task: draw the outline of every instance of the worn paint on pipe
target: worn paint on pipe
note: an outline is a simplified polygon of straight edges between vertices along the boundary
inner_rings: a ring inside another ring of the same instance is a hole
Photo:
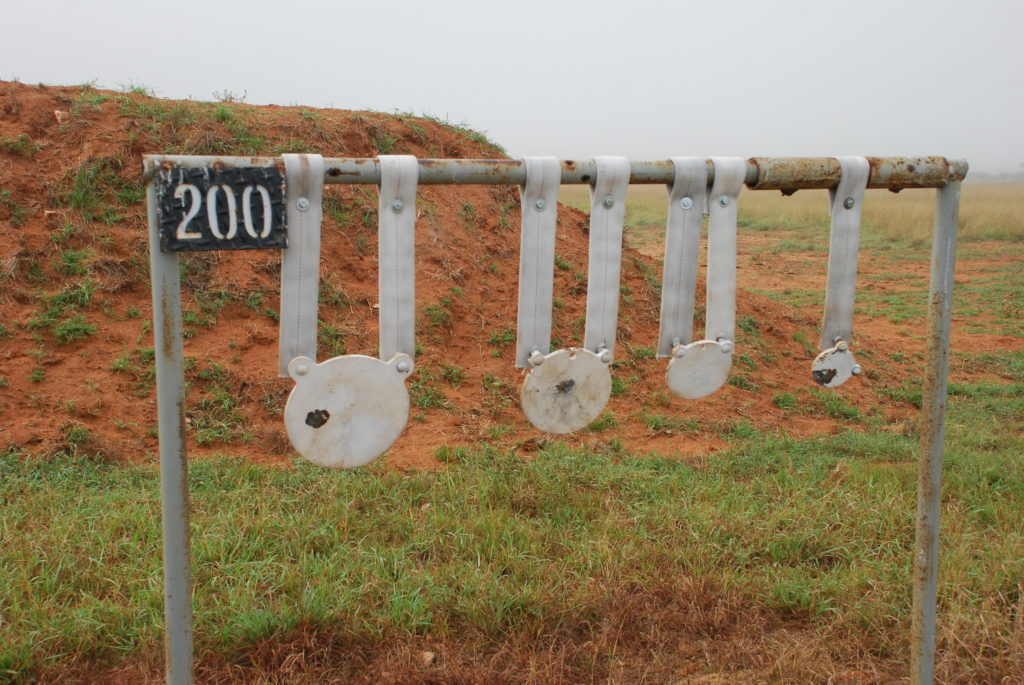
[[[906,188],[939,188],[950,182],[962,180],[967,170],[965,162],[957,161],[951,162],[942,157],[867,157],[870,168],[868,188],[883,188],[897,191]],[[822,189],[834,188],[838,185],[841,172],[838,160],[831,158],[752,158],[758,169],[758,178],[750,187],[757,190]]]
[[[745,182],[750,189],[793,191],[800,189],[834,188],[839,182],[840,166],[835,158],[752,158],[747,161]],[[871,168],[868,187],[898,190],[906,188],[938,188],[949,182],[961,180],[966,172],[966,162],[949,161],[941,157],[868,157]],[[519,185],[525,183],[526,170],[522,160],[419,159],[419,184],[426,185],[510,184]],[[380,184],[380,167],[377,158],[326,158],[325,163],[325,182],[341,184]],[[193,166],[267,166],[279,163],[278,158],[171,156],[145,156],[145,177],[150,178],[161,165]],[[674,180],[674,168],[670,160],[631,162],[631,184],[671,184]],[[562,160],[562,184],[590,184],[596,176],[596,164],[588,160]],[[714,170],[709,161],[708,184],[714,181]]]
[[[189,492],[185,431],[183,349],[179,264],[178,253],[160,252],[155,188],[150,182],[147,187],[154,328],[160,464],[163,538],[166,678],[167,685],[190,685],[192,681],[192,633],[193,629],[189,527]]]
[[[913,566],[913,598],[911,648],[911,684],[930,685],[934,679],[939,530],[944,432],[944,416],[946,407],[955,248],[960,190],[960,182],[953,182],[938,191],[934,224],[928,312],[927,352],[923,392],[921,437]]]

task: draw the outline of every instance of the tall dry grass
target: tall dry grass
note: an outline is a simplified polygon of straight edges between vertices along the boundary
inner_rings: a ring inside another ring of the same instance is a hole
[[[968,184],[963,185],[960,212],[960,241],[998,240],[1019,242],[1024,240],[1024,184]],[[897,194],[882,190],[869,190],[866,196],[863,217],[863,229],[867,238],[898,241],[930,241],[936,193],[928,190],[906,190]],[[767,229],[775,227],[785,229],[823,227],[828,225],[828,193],[823,190],[805,190],[788,197],[773,191],[743,191],[740,200],[740,216],[745,224]],[[636,228],[663,226],[667,212],[667,195],[663,186],[630,186],[627,201],[627,225]],[[584,186],[566,186],[561,192],[560,201],[583,210],[589,208],[589,190]]]

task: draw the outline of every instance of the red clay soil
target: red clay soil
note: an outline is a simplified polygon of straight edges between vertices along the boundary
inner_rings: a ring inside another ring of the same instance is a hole
[[[351,685],[569,685],[575,683],[656,683],[716,685],[777,682],[814,682],[853,685],[900,682],[901,666],[865,651],[858,638],[846,636],[844,647],[836,647],[841,637],[812,629],[796,618],[782,618],[704,580],[678,579],[662,587],[644,591],[630,586],[611,593],[596,620],[547,635],[472,636],[455,639],[432,636],[385,635],[377,639],[354,639],[329,628],[302,624],[287,634],[264,640],[239,653],[202,655],[195,671],[196,682],[205,685],[240,685],[244,683],[332,683]],[[157,685],[165,680],[161,663],[130,658],[114,667],[59,663],[42,674],[44,680],[69,684],[103,682],[112,685]]]
[[[380,149],[426,157],[492,158],[504,155],[479,136],[435,121],[374,113],[173,101],[89,89],[0,83],[0,220],[5,238],[0,245],[0,426],[5,444],[36,453],[71,448],[134,461],[152,460],[157,448],[145,207],[141,194],[141,155],[146,153],[245,154],[316,151],[328,156],[374,157]],[[517,189],[497,186],[432,186],[419,190],[417,231],[418,377],[422,385],[407,430],[385,459],[397,467],[432,467],[437,447],[474,444],[486,439],[530,452],[547,438],[528,424],[517,405],[522,374],[513,367],[519,217]],[[777,392],[793,393],[803,406],[814,406],[809,368],[815,352],[793,339],[798,330],[812,346],[821,309],[798,310],[741,289],[738,295],[739,340],[734,382],[707,399],[689,402],[672,397],[664,381],[666,362],[649,356],[657,341],[660,268],[655,260],[627,247],[623,259],[619,343],[613,375],[625,382],[606,408],[615,418],[606,429],[564,436],[569,443],[696,459],[724,446],[731,432],[745,427],[783,429],[791,436],[826,434],[846,427],[823,412],[786,412],[772,402]],[[241,454],[266,463],[285,463],[293,457],[280,417],[292,381],[277,378],[278,251],[184,254],[186,328],[185,355],[190,358],[190,454]],[[321,359],[340,353],[376,354],[377,333],[376,189],[328,186],[322,249]],[[581,342],[586,284],[587,216],[565,206],[559,207],[554,337],[567,346]],[[864,363],[869,373],[834,391],[862,413],[881,411],[895,427],[914,414],[911,405],[890,403],[878,393],[905,381],[903,368],[881,355]],[[858,347],[878,350],[890,341],[881,330],[860,328]],[[95,331],[73,340],[61,324],[93,326]],[[741,286],[750,262],[741,254]]]

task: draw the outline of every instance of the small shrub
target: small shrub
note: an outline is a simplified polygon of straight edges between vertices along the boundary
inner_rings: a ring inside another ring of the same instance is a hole
[[[494,346],[507,346],[516,340],[516,332],[511,327],[506,327],[499,332],[491,332],[489,336],[489,343]]]
[[[794,394],[786,392],[782,392],[774,394],[773,401],[774,405],[783,410],[791,410],[797,408],[797,399]]]
[[[95,325],[87,322],[82,314],[77,314],[69,319],[53,327],[53,332],[57,340],[61,344],[66,344],[78,340],[95,333],[97,329]]]
[[[387,131],[381,131],[374,134],[372,138],[372,143],[375,149],[381,154],[390,154],[394,149],[400,138]]]
[[[632,354],[634,358],[639,360],[655,358],[657,352],[655,348],[651,347],[637,347],[632,349]]]
[[[748,391],[755,392],[760,389],[757,385],[744,376],[731,375],[728,379],[727,384],[734,387]]]
[[[22,134],[16,139],[5,137],[0,137],[0,151],[9,154],[29,158],[33,157],[43,147],[24,134]]]
[[[441,377],[450,385],[454,387],[459,387],[465,379],[465,371],[461,366],[445,364],[441,368]]]
[[[615,427],[618,423],[616,418],[612,412],[604,412],[587,427],[590,432],[600,432]]]

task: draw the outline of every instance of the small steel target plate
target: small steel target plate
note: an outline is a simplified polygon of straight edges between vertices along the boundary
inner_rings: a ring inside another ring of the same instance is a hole
[[[611,394],[611,377],[609,365],[601,360],[597,354],[584,349],[569,348],[555,351],[543,357],[543,361],[532,368],[525,379],[521,392],[521,405],[528,420],[537,428],[548,433],[557,434],[569,433],[583,429],[596,419],[606,406]]]
[[[723,386],[727,381],[732,364],[732,343],[709,340],[694,342],[676,349],[666,372],[667,384],[674,394],[685,399],[699,399],[711,394]]]
[[[306,357],[296,357],[288,365],[288,373],[296,383],[286,404],[284,418],[288,436],[296,451],[311,462],[329,468],[353,468],[367,464],[383,454],[403,432],[407,422],[409,410],[409,396],[404,382],[412,369],[412,360],[406,355],[400,354],[386,362],[364,355],[347,355],[331,359],[319,364]]]
[[[861,368],[857,364],[852,353],[847,349],[841,349],[834,347],[823,351],[817,356],[812,365],[812,377],[815,382],[825,387],[836,387],[846,382],[851,376],[859,374]]]

